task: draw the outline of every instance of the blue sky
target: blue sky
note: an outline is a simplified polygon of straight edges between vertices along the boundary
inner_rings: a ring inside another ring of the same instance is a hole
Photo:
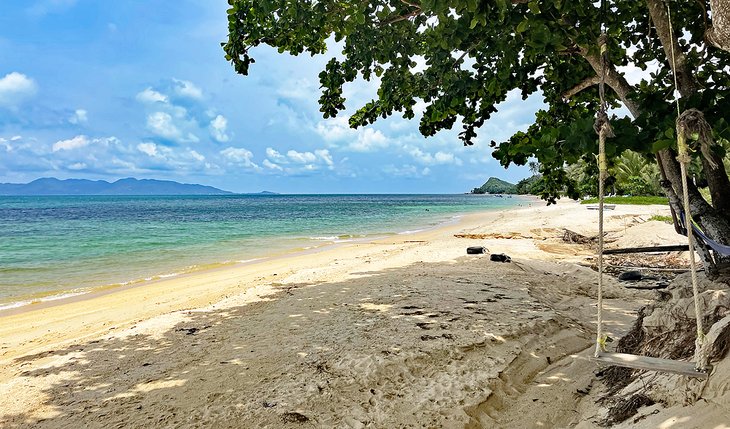
[[[113,2],[85,0],[4,1],[0,7],[0,182],[26,182],[39,177],[78,178],[113,180],[125,177],[165,179],[206,184],[238,192],[272,191],[286,193],[460,193],[482,184],[490,175],[514,181],[530,175],[525,167],[505,170],[490,156],[489,140],[502,140],[531,123],[542,100],[537,96],[524,101],[514,93],[500,107],[500,112],[480,130],[479,141],[474,147],[463,147],[457,137],[458,127],[427,139],[418,134],[417,122],[394,117],[355,131],[347,127],[347,115],[374,96],[378,82],[355,82],[346,88],[348,110],[338,118],[323,120],[318,110],[318,74],[332,53],[319,57],[281,55],[265,47],[253,52],[257,60],[247,78],[236,74],[224,58],[220,43],[227,37],[226,2],[207,0],[132,0]]]

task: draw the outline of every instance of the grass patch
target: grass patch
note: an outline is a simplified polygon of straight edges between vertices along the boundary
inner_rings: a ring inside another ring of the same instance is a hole
[[[605,203],[610,204],[641,205],[667,205],[669,200],[665,197],[657,196],[618,196],[614,197],[606,197],[604,200]],[[591,199],[582,200],[580,204],[594,204],[598,203],[598,198],[589,198]]]
[[[654,215],[649,218],[649,221],[655,221],[664,222],[669,224],[673,224],[673,220],[671,216],[659,215]]]

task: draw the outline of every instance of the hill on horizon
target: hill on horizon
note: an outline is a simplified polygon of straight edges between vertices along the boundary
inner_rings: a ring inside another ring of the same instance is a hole
[[[516,185],[494,177],[490,177],[482,186],[478,188],[474,188],[471,192],[473,194],[517,194],[517,187]]]
[[[232,194],[232,192],[226,191],[210,186],[195,184],[185,184],[173,181],[149,179],[126,178],[111,182],[101,180],[40,178],[26,184],[0,183],[0,195],[11,196],[56,195],[215,195]]]

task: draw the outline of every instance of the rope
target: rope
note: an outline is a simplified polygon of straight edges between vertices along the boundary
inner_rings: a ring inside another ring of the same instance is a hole
[[[676,122],[678,153],[677,161],[680,163],[681,178],[683,194],[683,202],[689,250],[692,286],[697,335],[695,342],[695,351],[694,355],[695,367],[696,371],[703,371],[707,365],[708,357],[708,351],[704,350],[704,346],[705,335],[703,329],[703,323],[700,311],[699,293],[695,255],[695,241],[692,227],[693,221],[690,209],[690,205],[687,176],[687,167],[691,160],[689,153],[689,148],[686,141],[686,129],[685,124],[680,113],[679,97],[675,96],[678,117]],[[670,40],[673,40],[673,30],[671,18],[671,11],[667,3],[667,11],[669,24]],[[670,42],[673,70],[676,70],[675,56],[673,43]],[[673,72],[675,89],[678,89],[676,72]]]
[[[605,99],[605,83],[607,63],[607,37],[605,32],[602,32],[598,39],[601,60],[600,67],[600,76],[599,89],[600,105],[594,125],[594,129],[597,133],[599,137],[599,154],[598,158],[599,176],[599,206],[598,257],[598,296],[597,327],[595,357],[599,357],[600,353],[605,350],[607,336],[603,332],[603,294],[604,260],[603,256],[604,246],[604,209],[605,181],[607,174],[607,166],[605,148],[605,142],[607,137],[614,137],[613,133],[606,110],[607,105]]]

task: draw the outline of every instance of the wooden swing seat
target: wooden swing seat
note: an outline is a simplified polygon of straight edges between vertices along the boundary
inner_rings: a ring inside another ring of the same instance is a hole
[[[596,357],[592,357],[591,360],[602,365],[611,365],[643,370],[665,372],[703,379],[707,379],[712,368],[709,365],[702,370],[696,370],[694,362],[688,362],[622,353],[602,352]]]

